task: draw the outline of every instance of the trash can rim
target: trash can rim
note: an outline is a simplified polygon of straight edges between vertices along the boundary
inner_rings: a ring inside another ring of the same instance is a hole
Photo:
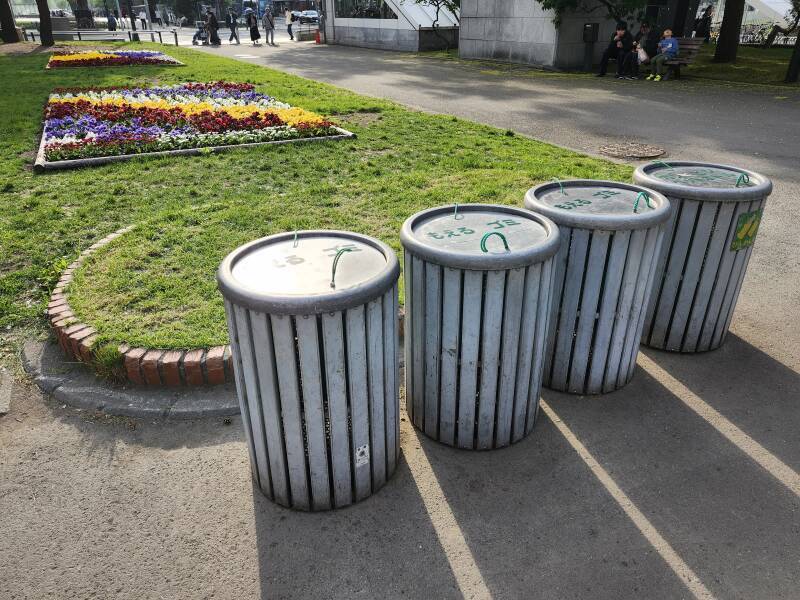
[[[669,201],[663,194],[642,186],[619,181],[584,179],[572,179],[570,180],[546,182],[529,189],[526,193],[524,202],[527,209],[543,214],[551,219],[558,225],[586,229],[611,230],[626,230],[647,229],[665,222],[669,217],[671,208]],[[576,212],[553,207],[541,201],[539,197],[545,193],[571,187],[592,187],[619,188],[634,192],[645,192],[656,205],[655,210],[634,213],[632,205],[630,214],[596,214]]]
[[[486,211],[505,213],[533,221],[543,227],[546,237],[538,244],[516,250],[512,248],[507,254],[494,254],[476,255],[464,254],[424,243],[414,230],[418,222],[454,212],[455,204],[433,207],[416,213],[407,218],[401,229],[400,236],[401,243],[405,250],[422,260],[450,268],[483,271],[493,271],[520,268],[546,261],[559,250],[559,233],[557,225],[545,216],[519,207],[504,205],[470,203],[457,205],[459,214]]]
[[[669,197],[706,201],[746,201],[766,198],[772,192],[772,183],[770,179],[759,173],[746,169],[725,164],[690,161],[670,161],[666,163],[652,162],[638,166],[633,175],[635,183],[655,190]],[[752,186],[727,188],[711,187],[699,187],[674,183],[654,177],[651,172],[665,168],[682,166],[701,167],[729,170],[747,175],[750,182],[757,184]]]
[[[381,296],[395,285],[399,278],[400,272],[399,262],[395,253],[387,244],[373,237],[353,232],[337,230],[303,230],[295,232],[284,232],[257,239],[240,246],[229,253],[220,264],[216,276],[218,287],[224,298],[232,304],[260,312],[276,315],[313,315],[344,310],[362,305]],[[374,248],[382,254],[386,260],[386,267],[376,275],[356,285],[339,290],[333,289],[329,292],[310,295],[292,295],[263,293],[244,286],[233,275],[233,270],[237,262],[251,252],[267,245],[294,239],[296,234],[297,239],[325,236],[357,241]]]

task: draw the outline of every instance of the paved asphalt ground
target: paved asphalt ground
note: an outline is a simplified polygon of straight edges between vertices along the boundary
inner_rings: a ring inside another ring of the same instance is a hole
[[[395,99],[414,108],[456,114],[592,153],[610,138],[634,137],[669,148],[669,157],[730,162],[765,172],[777,185],[768,206],[729,338],[722,349],[697,356],[680,356],[644,349],[634,381],[619,392],[590,399],[543,391],[545,406],[533,435],[509,449],[479,453],[457,451],[428,441],[403,422],[401,467],[386,488],[360,505],[328,514],[298,514],[273,505],[252,488],[240,421],[157,422],[94,416],[52,403],[21,380],[13,387],[11,412],[0,421],[0,598],[649,598],[800,598],[800,273],[797,226],[800,221],[800,106],[796,92],[679,82],[654,84],[575,78],[497,76],[482,67],[382,52],[291,43],[279,36],[280,48],[223,47],[211,50],[343,86],[363,93]]]

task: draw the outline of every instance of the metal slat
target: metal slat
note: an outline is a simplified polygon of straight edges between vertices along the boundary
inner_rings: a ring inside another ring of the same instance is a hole
[[[262,313],[250,311],[250,323],[256,367],[259,375],[261,409],[267,448],[274,498],[279,504],[289,506],[291,502],[285,455],[285,450],[281,420],[280,399],[276,374],[276,365],[272,335],[268,316]]]
[[[238,334],[239,351],[243,370],[243,381],[247,390],[247,397],[252,400],[249,405],[250,420],[257,467],[261,488],[268,497],[273,498],[270,480],[270,465],[266,445],[266,438],[263,425],[263,417],[261,407],[261,397],[258,377],[254,362],[253,342],[250,336],[250,327],[248,310],[239,306],[233,306],[234,317]]]
[[[455,425],[457,418],[456,410],[457,402],[458,362],[460,330],[461,278],[461,271],[444,267],[442,307],[441,381],[439,428],[439,441],[452,445],[455,443]]]
[[[526,268],[509,270],[506,279],[504,310],[501,343],[501,353],[496,413],[495,447],[507,446],[510,442],[514,403],[516,373],[519,367],[518,361],[520,346],[520,338],[521,320]]]
[[[241,364],[241,352],[239,348],[238,337],[238,332],[233,315],[233,306],[225,299],[225,312],[230,340],[235,384],[239,403],[245,435],[249,451],[248,453],[251,465],[251,472],[256,479],[260,488],[260,478],[257,468],[255,458],[255,450],[251,422],[251,418],[249,407],[249,401],[245,384],[243,378],[243,368]]]
[[[459,447],[472,449],[474,445],[475,409],[475,402],[477,391],[477,375],[481,325],[481,319],[483,288],[483,273],[475,271],[464,271],[462,302],[461,356],[460,372],[458,438],[457,442]]]
[[[307,477],[299,388],[295,351],[295,341],[292,329],[292,317],[272,315],[270,319],[271,323],[276,359],[280,361],[281,366],[277,371],[281,403],[287,462],[292,500],[292,507],[309,510],[311,506]]]
[[[369,411],[369,392],[368,388],[365,310],[363,305],[347,310],[345,314],[348,368],[348,388],[350,404],[351,428],[351,451],[355,476],[355,484],[356,502],[365,498],[371,494],[371,457],[369,451],[370,442]]]
[[[413,389],[413,362],[412,360],[414,348],[413,325],[413,299],[412,295],[413,281],[413,259],[411,254],[405,251],[404,256],[405,286],[404,284],[405,300],[404,305],[406,308],[404,318],[404,329],[403,333],[404,339],[404,367],[405,408],[409,419],[413,422],[413,404],[411,400]]]
[[[606,365],[621,287],[622,280],[631,234],[630,230],[616,231],[612,241],[606,268],[605,282],[602,297],[600,301],[599,316],[596,327],[595,339],[593,344],[591,362],[585,390],[587,394],[598,394],[602,392],[603,379],[606,369]]]
[[[654,289],[648,304],[644,327],[643,341],[646,343],[650,336],[654,316],[661,290],[663,285],[666,268],[669,257],[672,242],[675,238],[678,216],[681,212],[680,207],[683,200],[670,197],[671,208],[669,218],[664,226],[665,240],[656,265],[656,279],[654,283]]]
[[[585,268],[586,272],[580,302],[580,308],[576,330],[574,346],[569,374],[568,391],[575,393],[584,393],[586,381],[588,374],[588,367],[593,336],[597,319],[597,311],[602,283],[604,276],[611,232],[600,230],[596,230],[591,233],[589,252]]]
[[[386,482],[386,450],[384,396],[383,315],[382,299],[378,298],[367,303],[367,337],[368,359],[369,405],[370,427],[370,459],[372,471],[372,486],[374,491]]]
[[[561,308],[561,302],[567,269],[567,265],[572,237],[573,229],[561,226],[560,231],[562,237],[559,249],[554,259],[553,266],[554,271],[552,287],[552,306],[544,359],[544,376],[543,380],[545,385],[549,383],[552,372],[552,367]]]
[[[526,269],[524,285],[524,297],[522,305],[519,340],[519,354],[517,361],[516,383],[515,384],[511,441],[516,442],[524,437],[526,430],[526,416],[530,401],[531,372],[537,360],[541,365],[541,355],[535,355],[535,346],[537,341],[536,332],[539,321],[538,315],[539,307],[540,288],[542,280],[542,264],[536,264]],[[544,287],[550,288],[548,280]],[[549,312],[544,318],[549,319]]]
[[[619,300],[606,363],[606,368],[603,386],[603,392],[609,392],[616,389],[616,384],[624,349],[625,340],[632,311],[635,292],[638,279],[644,246],[647,235],[647,230],[636,230],[632,232],[624,269]]]
[[[396,304],[397,288],[393,287],[383,297],[384,365],[385,388],[384,397],[386,450],[386,472],[387,478],[394,473],[396,466],[397,429],[399,401],[396,376],[397,350],[398,343],[397,334],[397,315]]]
[[[713,288],[721,267],[722,254],[725,249],[725,243],[735,209],[735,204],[727,202],[720,205],[708,246],[708,250],[697,287],[694,302],[689,316],[684,339],[680,349],[685,352],[693,352],[697,351],[703,324],[710,301]]]
[[[664,348],[669,331],[669,325],[673,314],[691,240],[700,206],[700,201],[684,200],[682,204],[682,210],[677,225],[677,229],[664,276],[662,288],[654,316],[648,344],[657,348]]]
[[[412,420],[415,426],[424,431],[425,370],[424,349],[426,324],[424,283],[425,277],[425,269],[423,261],[412,256],[413,267],[412,276],[412,303],[411,307],[413,314],[412,326],[413,330],[413,351],[410,360],[412,375],[412,393],[411,398],[413,406]]]
[[[575,336],[575,329],[581,290],[584,274],[591,231],[582,229],[574,229],[572,233],[572,242],[569,252],[569,256],[558,324],[558,329],[553,357],[552,377],[545,385],[557,390],[566,391],[571,357]]]
[[[713,349],[712,339],[725,296],[729,281],[732,275],[732,270],[738,253],[730,250],[731,243],[735,232],[739,216],[747,212],[749,207],[749,203],[739,202],[736,206],[727,234],[722,253],[722,257],[701,330],[700,338],[697,347],[697,351],[705,351]]]
[[[691,245],[688,252],[688,257],[680,284],[680,288],[673,311],[673,315],[666,338],[665,349],[673,351],[680,351],[692,306],[711,237],[712,229],[720,203],[705,202],[701,205]]]
[[[330,422],[330,442],[334,503],[337,508],[353,503],[351,473],[351,453],[348,426],[349,419],[347,401],[346,361],[344,343],[343,316],[341,312],[322,314],[322,326],[325,363],[325,377],[327,388],[328,411]]]
[[[425,332],[424,349],[425,371],[424,390],[425,418],[425,434],[437,440],[439,424],[439,394],[440,346],[442,309],[441,298],[442,293],[441,284],[441,267],[431,263],[424,263],[425,275]]]
[[[486,273],[486,278],[481,337],[481,363],[480,384],[478,400],[477,448],[486,449],[493,447],[495,413],[497,405],[497,393],[505,285],[506,271],[490,271]]]
[[[534,353],[534,361],[531,371],[531,381],[528,394],[529,402],[527,410],[525,432],[529,434],[535,423],[538,412],[543,375],[543,363],[545,356],[544,352],[547,329],[550,325],[551,303],[555,301],[551,284],[553,276],[553,260],[543,263],[541,277],[542,285],[539,286],[538,311],[536,319],[536,327]]]
[[[632,378],[636,363],[636,357],[639,351],[643,322],[647,307],[647,301],[650,295],[655,273],[653,267],[658,255],[663,237],[663,232],[658,228],[647,229],[647,236],[644,247],[639,279],[635,293],[631,318],[629,322],[617,382],[618,387],[622,387]]]
[[[313,510],[325,510],[331,508],[330,479],[328,465],[325,416],[323,405],[322,375],[319,351],[319,342],[317,320],[314,316],[303,315],[295,318],[302,387],[301,391],[306,437],[306,445],[313,505]]]

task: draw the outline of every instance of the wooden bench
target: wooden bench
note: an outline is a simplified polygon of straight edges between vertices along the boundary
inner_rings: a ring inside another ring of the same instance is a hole
[[[704,42],[702,37],[694,38],[677,38],[679,50],[678,56],[674,59],[665,61],[664,64],[670,68],[670,72],[676,79],[680,77],[680,70],[682,66],[688,66],[694,63],[697,56]]]

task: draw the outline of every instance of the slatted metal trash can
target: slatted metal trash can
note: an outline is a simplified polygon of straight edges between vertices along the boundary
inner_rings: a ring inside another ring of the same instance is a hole
[[[667,229],[665,242],[658,261],[654,288],[646,318],[642,341],[649,346],[665,350],[690,353],[715,349],[722,344],[729,327],[750,257],[766,199],[772,191],[771,181],[762,175],[743,169],[723,165],[678,161],[648,163],[636,169],[634,178],[637,183],[659,191],[668,197],[674,208]]]
[[[235,379],[254,477],[263,493],[280,505],[302,510],[324,510],[345,506],[363,499],[380,489],[395,470],[399,454],[398,293],[399,263],[393,251],[384,243],[364,235],[337,231],[306,231],[274,235],[251,242],[233,251],[222,261],[216,277],[224,299],[232,350]]]
[[[550,217],[559,226],[563,240],[556,258],[551,319],[545,354],[543,381],[545,387],[575,394],[598,394],[622,388],[633,376],[646,305],[652,283],[656,257],[663,237],[664,225],[669,216],[670,204],[664,196],[641,187],[618,182],[591,180],[572,180],[544,184],[527,191],[525,207]]]
[[[558,247],[559,233],[554,224],[546,218],[515,207],[472,204],[429,209],[411,216],[402,226],[401,241],[405,250],[405,368],[406,408],[412,423],[429,437],[449,445],[470,449],[490,449],[506,446],[523,438],[532,430],[538,410],[543,350],[550,299],[552,259]]]

